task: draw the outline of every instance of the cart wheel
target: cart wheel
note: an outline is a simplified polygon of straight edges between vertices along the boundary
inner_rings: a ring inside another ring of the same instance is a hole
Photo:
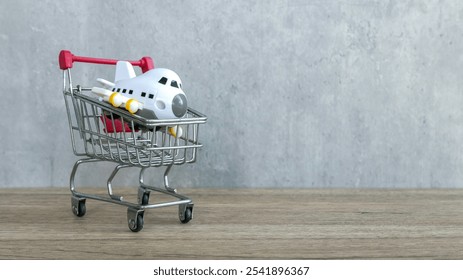
[[[150,193],[151,192],[141,187],[138,190],[138,203],[141,205],[148,205],[149,203]]]
[[[143,229],[144,221],[143,215],[144,213],[143,211],[139,211],[137,212],[136,212],[135,216],[129,217],[128,220],[128,225],[129,229],[133,232],[138,232],[142,230]]]
[[[81,217],[85,215],[86,213],[86,203],[85,205],[86,200],[85,199],[81,199],[79,200],[77,199],[72,201],[72,211],[77,217]]]
[[[141,203],[141,205],[148,205],[149,203],[150,192],[144,192],[142,196]]]
[[[185,207],[179,207],[179,218],[181,222],[181,223],[185,224],[189,222],[192,218],[193,217],[192,212],[192,206],[188,207],[183,206]]]

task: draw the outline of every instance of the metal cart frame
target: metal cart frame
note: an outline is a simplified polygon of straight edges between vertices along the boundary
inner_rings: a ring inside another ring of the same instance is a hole
[[[183,118],[166,120],[148,119],[132,114],[125,110],[114,107],[90,94],[91,89],[72,85],[71,70],[74,62],[115,65],[118,60],[75,56],[70,51],[62,50],[59,56],[59,64],[63,72],[63,92],[68,119],[73,151],[76,156],[84,157],[75,162],[70,177],[71,204],[73,213],[80,218],[86,214],[86,199],[90,199],[122,205],[127,207],[127,219],[129,229],[134,232],[140,231],[144,224],[144,210],[179,205],[179,218],[182,223],[188,223],[193,217],[193,201],[189,198],[177,193],[176,189],[169,186],[168,175],[174,165],[178,165],[195,162],[198,149],[202,147],[198,140],[199,126],[207,121],[206,116],[190,108]],[[107,196],[84,193],[77,191],[75,180],[79,166],[96,162],[113,162],[117,164],[107,181]],[[137,203],[127,201],[113,192],[112,183],[116,175],[121,169],[130,167],[139,168],[139,183],[137,199]],[[144,179],[145,171],[152,167],[166,167],[164,174],[164,188],[147,185]],[[145,72],[155,67],[150,57],[144,57],[138,61],[128,61],[135,66],[139,66]],[[151,191],[162,193],[174,198],[174,200],[150,204],[149,200]],[[182,136],[177,138],[166,132],[168,127],[177,127],[177,136],[179,127],[183,130]]]

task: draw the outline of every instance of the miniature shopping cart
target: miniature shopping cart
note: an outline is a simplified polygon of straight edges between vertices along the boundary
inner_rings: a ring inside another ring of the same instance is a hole
[[[127,219],[130,230],[137,232],[143,228],[144,220],[144,211],[148,209],[171,206],[179,206],[179,218],[182,223],[188,223],[193,217],[193,203],[191,199],[177,193],[176,189],[169,186],[168,175],[173,166],[196,162],[198,149],[203,146],[198,142],[199,125],[206,123],[207,117],[189,107],[183,118],[162,120],[156,119],[148,119],[116,107],[96,97],[91,93],[91,89],[78,85],[74,87],[71,77],[71,69],[74,62],[115,65],[117,60],[75,56],[71,52],[63,50],[59,56],[60,67],[63,71],[63,93],[68,117],[72,146],[75,155],[83,157],[75,162],[70,176],[71,204],[73,213],[80,218],[86,214],[86,199],[92,199],[127,206]],[[75,180],[78,168],[82,164],[95,162],[114,162],[116,166],[107,181],[107,195],[88,194],[77,191]],[[139,169],[139,183],[137,199],[137,203],[126,201],[120,196],[113,193],[112,182],[119,170],[130,167],[135,167]],[[166,167],[164,174],[164,187],[158,187],[147,185],[144,179],[145,172],[151,167]],[[139,66],[144,73],[155,67],[150,57],[144,57],[138,61],[128,61],[134,66]],[[149,204],[150,192],[153,191],[168,195],[172,200],[153,204]],[[167,127],[175,127],[183,129],[181,135],[174,136],[167,131]]]

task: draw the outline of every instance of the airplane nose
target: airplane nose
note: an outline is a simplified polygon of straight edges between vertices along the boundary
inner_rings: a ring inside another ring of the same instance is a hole
[[[184,94],[178,94],[173,98],[172,103],[172,110],[175,116],[181,118],[179,117],[183,117],[187,111],[187,100]]]

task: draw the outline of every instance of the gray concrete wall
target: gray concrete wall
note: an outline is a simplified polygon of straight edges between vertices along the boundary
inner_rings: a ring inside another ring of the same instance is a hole
[[[77,55],[115,58],[136,59],[146,55],[153,56],[156,66],[171,68],[181,76],[192,107],[208,115],[210,121],[199,131],[204,146],[195,164],[173,169],[171,183],[179,186],[208,187],[463,187],[462,126],[463,2],[458,0],[394,1],[363,0],[227,1],[198,0],[172,1],[34,1],[1,0],[0,5],[0,92],[2,99],[0,128],[1,134],[0,187],[66,186],[75,157],[72,152],[61,89],[62,82],[56,59],[60,49],[68,49]],[[97,77],[113,77],[112,69],[82,66],[75,70],[74,78],[91,87]],[[111,164],[93,165],[78,182],[83,185],[103,184],[111,169]],[[123,170],[118,184],[127,185],[136,183],[136,171]]]

